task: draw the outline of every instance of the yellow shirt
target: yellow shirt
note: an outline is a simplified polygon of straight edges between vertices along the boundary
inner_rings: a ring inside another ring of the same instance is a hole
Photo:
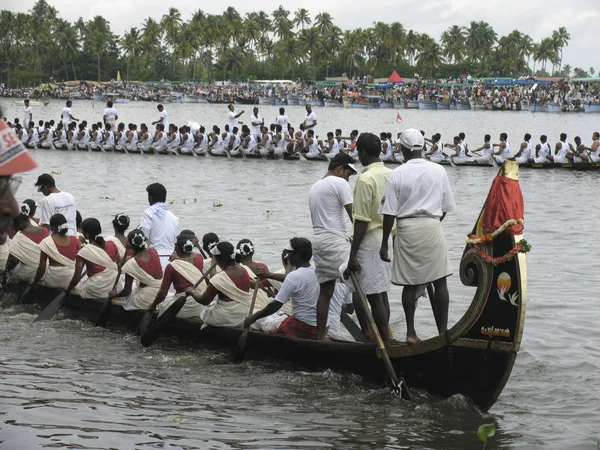
[[[382,200],[384,196],[387,182],[392,170],[384,166],[383,162],[377,162],[371,164],[362,171],[356,183],[354,191],[353,212],[353,219],[368,222],[368,227],[367,232],[383,227],[383,216],[378,213]]]

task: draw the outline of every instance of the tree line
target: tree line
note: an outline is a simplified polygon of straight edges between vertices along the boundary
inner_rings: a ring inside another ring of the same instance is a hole
[[[417,71],[423,77],[456,77],[462,74],[476,76],[568,75],[587,76],[586,71],[563,64],[563,51],[570,41],[570,34],[563,26],[536,44],[528,35],[517,30],[500,37],[486,21],[473,21],[467,26],[452,25],[436,40],[427,34],[404,28],[401,23],[375,22],[372,27],[343,30],[334,23],[334,18],[325,11],[314,16],[304,7],[291,12],[280,6],[270,14],[260,11],[242,15],[232,6],[219,15],[207,14],[199,8],[186,22],[177,8],[170,8],[159,20],[149,17],[120,36],[112,32],[109,21],[100,16],[71,23],[59,17],[58,11],[44,0],[38,0],[28,13],[15,13],[5,10],[0,11],[0,79],[8,86],[27,86],[44,81],[89,80],[107,81],[115,78],[118,70],[125,80],[183,80],[244,78],[319,79],[328,76],[388,76],[394,68],[409,78]]]

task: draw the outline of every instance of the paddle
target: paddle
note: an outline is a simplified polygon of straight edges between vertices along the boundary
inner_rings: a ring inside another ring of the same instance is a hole
[[[69,291],[64,291],[58,295],[34,320],[34,322],[45,320],[50,320],[62,307],[66,301]],[[83,277],[87,270],[83,270],[81,277]]]
[[[354,339],[358,342],[366,342],[366,339],[360,327],[356,323],[348,314],[344,309],[341,314],[341,322]]]
[[[148,332],[153,318],[154,310],[147,310],[139,324],[136,330],[136,335],[142,335],[142,339],[144,339],[144,335]],[[214,270],[217,265],[216,261],[214,261],[209,269],[196,283],[193,287],[195,290],[203,280],[204,281],[209,274]],[[176,311],[179,312],[185,303],[187,296],[182,296],[184,300]],[[161,317],[174,308],[176,303],[181,299],[178,299]],[[147,345],[149,346],[158,336],[158,332],[155,338]]]
[[[95,326],[100,327],[106,328],[110,315],[112,304],[112,299],[107,298],[104,302],[97,320]],[[117,276],[113,285],[113,289],[115,289],[119,281],[121,273],[121,270],[126,260],[127,254],[127,250],[126,250],[121,263],[118,267]]]
[[[350,272],[350,277],[357,293],[361,304],[366,314],[371,331],[377,342],[378,348],[382,356],[385,368],[392,382],[393,386],[392,392],[396,397],[400,397],[406,400],[410,400],[410,393],[404,379],[397,376],[393,367],[385,345],[381,337],[372,315],[365,295],[361,287],[357,276],[355,272]]]
[[[25,299],[26,299],[30,296],[33,286],[32,284],[29,284],[24,290],[17,300],[17,304],[21,304],[25,303]]]
[[[241,335],[236,349],[234,354],[233,361],[235,363],[239,363],[243,361],[249,332],[249,326],[244,328],[244,330]],[[249,317],[253,314],[255,302],[260,287],[261,281],[257,276],[254,286],[254,290],[249,310],[248,317]]]

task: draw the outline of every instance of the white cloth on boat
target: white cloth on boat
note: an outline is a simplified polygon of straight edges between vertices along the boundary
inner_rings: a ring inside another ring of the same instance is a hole
[[[78,255],[85,260],[100,266],[105,267],[105,270],[88,277],[79,284],[79,293],[82,298],[92,298],[97,299],[106,298],[114,286],[118,271],[117,266],[103,249],[94,245],[87,245],[79,250]]]
[[[118,237],[114,236],[109,236],[104,239],[108,242],[113,242],[117,248],[118,252],[119,259],[121,259],[122,260],[125,255],[126,251],[125,247]]]
[[[139,266],[134,256],[128,260],[122,268],[122,272],[127,275],[131,276],[134,280],[138,282],[132,290],[131,294],[122,300],[122,305],[125,310],[148,309],[154,301],[161,286],[161,279],[155,279]],[[144,285],[143,288],[139,286]]]
[[[439,219],[431,217],[414,217],[416,218],[398,219],[396,236],[394,242],[394,256],[392,268],[392,280],[393,284],[414,286],[426,284],[452,274],[443,228]]]
[[[329,329],[327,336],[333,338],[339,338],[340,328],[341,314],[343,306],[347,304],[352,304],[352,290],[344,283],[336,282],[334,292],[330,304],[328,321]]]
[[[8,238],[7,240],[4,244],[0,244],[0,267],[3,271],[5,267],[9,256],[9,245]]]
[[[334,280],[339,277],[338,269],[340,265],[347,261],[350,253],[350,243],[348,237],[343,237],[336,233],[322,232],[314,235],[312,239],[313,255],[315,270],[319,283],[323,283],[329,281]]]
[[[42,284],[48,288],[66,289],[73,277],[75,270],[75,261],[70,259],[59,252],[56,244],[52,236],[48,236],[39,243],[39,249],[51,259],[60,264],[60,266],[47,263],[45,273]]]
[[[20,281],[29,282],[33,281],[39,265],[40,255],[40,250],[39,245],[19,231],[10,242],[9,249],[10,254],[18,259],[19,263],[12,272],[16,279]]]
[[[230,300],[226,301],[219,299],[209,305],[200,317],[204,323],[203,327],[207,326],[224,327],[242,327],[244,319],[248,316],[249,310],[253,295],[253,288],[246,292],[238,288],[225,271],[212,276],[210,282],[215,288],[226,296]],[[255,309],[261,309],[269,302],[259,297],[260,292],[259,290],[255,304]]]
[[[190,284],[195,285],[202,276],[202,274],[198,268],[193,264],[183,260],[175,260],[170,263],[173,269],[186,279]],[[177,317],[184,318],[195,318],[199,317],[206,307],[197,302],[191,297],[189,297],[183,307],[177,315]],[[181,292],[167,298],[158,305],[159,316],[163,314],[175,301],[185,295],[185,292]],[[205,291],[207,286],[203,280],[194,291],[200,295]]]

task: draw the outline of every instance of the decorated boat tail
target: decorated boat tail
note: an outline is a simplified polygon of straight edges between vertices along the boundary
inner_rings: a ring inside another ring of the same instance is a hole
[[[464,285],[475,287],[473,300],[463,317],[449,330],[443,334],[411,345],[395,342],[388,344],[388,350],[395,372],[402,375],[411,389],[419,388],[441,397],[463,394],[483,411],[488,410],[498,398],[509,378],[519,350],[524,325],[527,287],[525,252],[530,248],[523,239],[523,200],[518,181],[518,164],[507,161],[493,183],[483,208],[469,236],[460,264],[460,278]],[[245,359],[262,359],[288,361],[286,370],[292,367],[302,370],[331,370],[356,374],[378,383],[383,382],[387,377],[375,345],[371,343],[335,340],[315,341],[251,331],[248,336]],[[176,318],[165,327],[163,335],[175,336],[190,341],[194,346],[235,349],[243,330],[239,328],[202,328],[200,319],[182,319]],[[85,299],[72,295],[66,299],[65,307],[75,317],[96,322],[105,301]],[[114,300],[107,325],[134,331],[146,311],[125,311],[119,301]],[[48,305],[56,293],[36,285],[31,298],[42,306]]]

